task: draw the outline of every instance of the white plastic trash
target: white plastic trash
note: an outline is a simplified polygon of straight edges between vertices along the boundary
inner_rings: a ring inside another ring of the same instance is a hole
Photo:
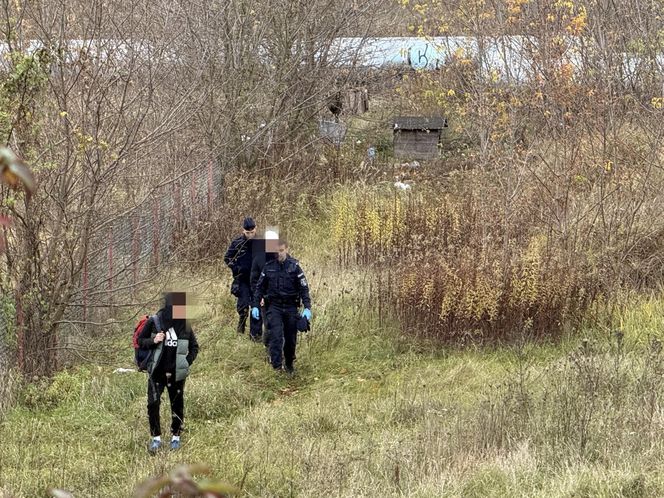
[[[124,368],[118,368],[113,371],[114,375],[116,373],[128,373],[137,372],[137,370],[136,369]]]

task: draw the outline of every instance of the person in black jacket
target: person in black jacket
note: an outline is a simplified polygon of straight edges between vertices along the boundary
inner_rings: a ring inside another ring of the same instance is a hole
[[[276,246],[277,240],[255,239],[252,251],[253,257],[250,278],[250,288],[252,297],[255,294],[258,281],[261,273],[266,263],[277,258],[277,250]],[[261,313],[258,318],[250,317],[250,329],[251,339],[257,341],[262,337],[267,350],[269,342],[269,329],[263,326],[263,318]],[[263,304],[259,303],[263,312]]]
[[[233,283],[231,287],[231,292],[237,299],[237,305],[236,307],[239,317],[237,328],[237,334],[244,334],[251,299],[250,276],[252,261],[252,247],[251,240],[256,236],[256,225],[254,221],[251,217],[246,217],[243,223],[243,234],[233,239],[224,257],[225,264],[231,269],[233,277]]]
[[[265,246],[265,239],[254,239],[252,242],[252,262],[250,274],[250,292],[252,296],[255,292],[256,285],[266,259]],[[263,321],[261,316],[257,319],[250,315],[250,324],[249,328],[251,340],[258,341],[261,339],[263,332]]]
[[[253,301],[252,316],[257,319],[260,315],[259,304],[264,300],[266,318],[270,332],[269,350],[272,367],[276,370],[281,370],[283,361],[285,371],[290,373],[294,372],[293,362],[295,358],[297,335],[298,308],[301,302],[304,307],[302,314],[307,320],[311,319],[311,303],[307,280],[297,260],[288,255],[288,244],[283,239],[278,242],[278,254],[277,259],[266,263],[257,283]]]
[[[180,448],[180,435],[184,419],[184,385],[191,365],[197,357],[199,346],[195,335],[186,319],[186,294],[182,292],[172,292],[165,295],[163,307],[157,313],[158,329],[154,320],[150,319],[138,337],[139,346],[144,349],[151,349],[151,354],[147,364],[148,380],[148,396],[147,409],[152,439],[148,450],[154,454],[161,446],[160,406],[161,396],[165,388],[168,390],[172,415],[171,431],[172,435],[170,446],[173,451]]]

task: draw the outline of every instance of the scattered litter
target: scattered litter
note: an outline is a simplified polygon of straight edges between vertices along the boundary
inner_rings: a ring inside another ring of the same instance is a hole
[[[415,161],[402,163],[398,166],[400,166],[401,170],[415,170],[420,169],[421,165],[418,161],[414,160]]]
[[[126,368],[118,368],[113,371],[114,375],[116,373],[128,373],[137,372],[137,370],[136,369]]]
[[[411,185],[404,183],[400,181],[398,181],[394,183],[394,185],[397,189],[406,190],[410,189],[411,187]]]

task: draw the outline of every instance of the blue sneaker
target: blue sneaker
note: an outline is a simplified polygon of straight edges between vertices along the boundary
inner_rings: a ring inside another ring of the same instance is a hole
[[[161,442],[162,441],[153,439],[150,444],[149,448],[149,452],[152,454],[154,454],[158,451],[161,446]]]
[[[172,440],[170,444],[170,449],[173,450],[177,450],[180,448],[181,444],[179,439],[177,440]]]

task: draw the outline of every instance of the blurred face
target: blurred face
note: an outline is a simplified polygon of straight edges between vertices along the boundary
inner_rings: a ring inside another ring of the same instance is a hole
[[[180,320],[185,319],[187,318],[186,305],[181,304],[179,305],[174,304],[172,307],[172,313],[173,319]]]
[[[186,308],[187,300],[185,292],[172,292],[167,299],[167,306],[169,302],[172,309],[172,319],[179,320],[186,319]]]
[[[278,253],[278,240],[274,240],[268,239],[265,244],[265,249],[267,253]]]
[[[285,245],[279,245],[278,248],[278,258],[279,262],[284,262],[286,259],[288,255],[288,247]]]
[[[252,228],[254,229],[249,230],[243,229],[244,236],[248,239],[252,239],[255,237],[256,233],[256,227]]]

